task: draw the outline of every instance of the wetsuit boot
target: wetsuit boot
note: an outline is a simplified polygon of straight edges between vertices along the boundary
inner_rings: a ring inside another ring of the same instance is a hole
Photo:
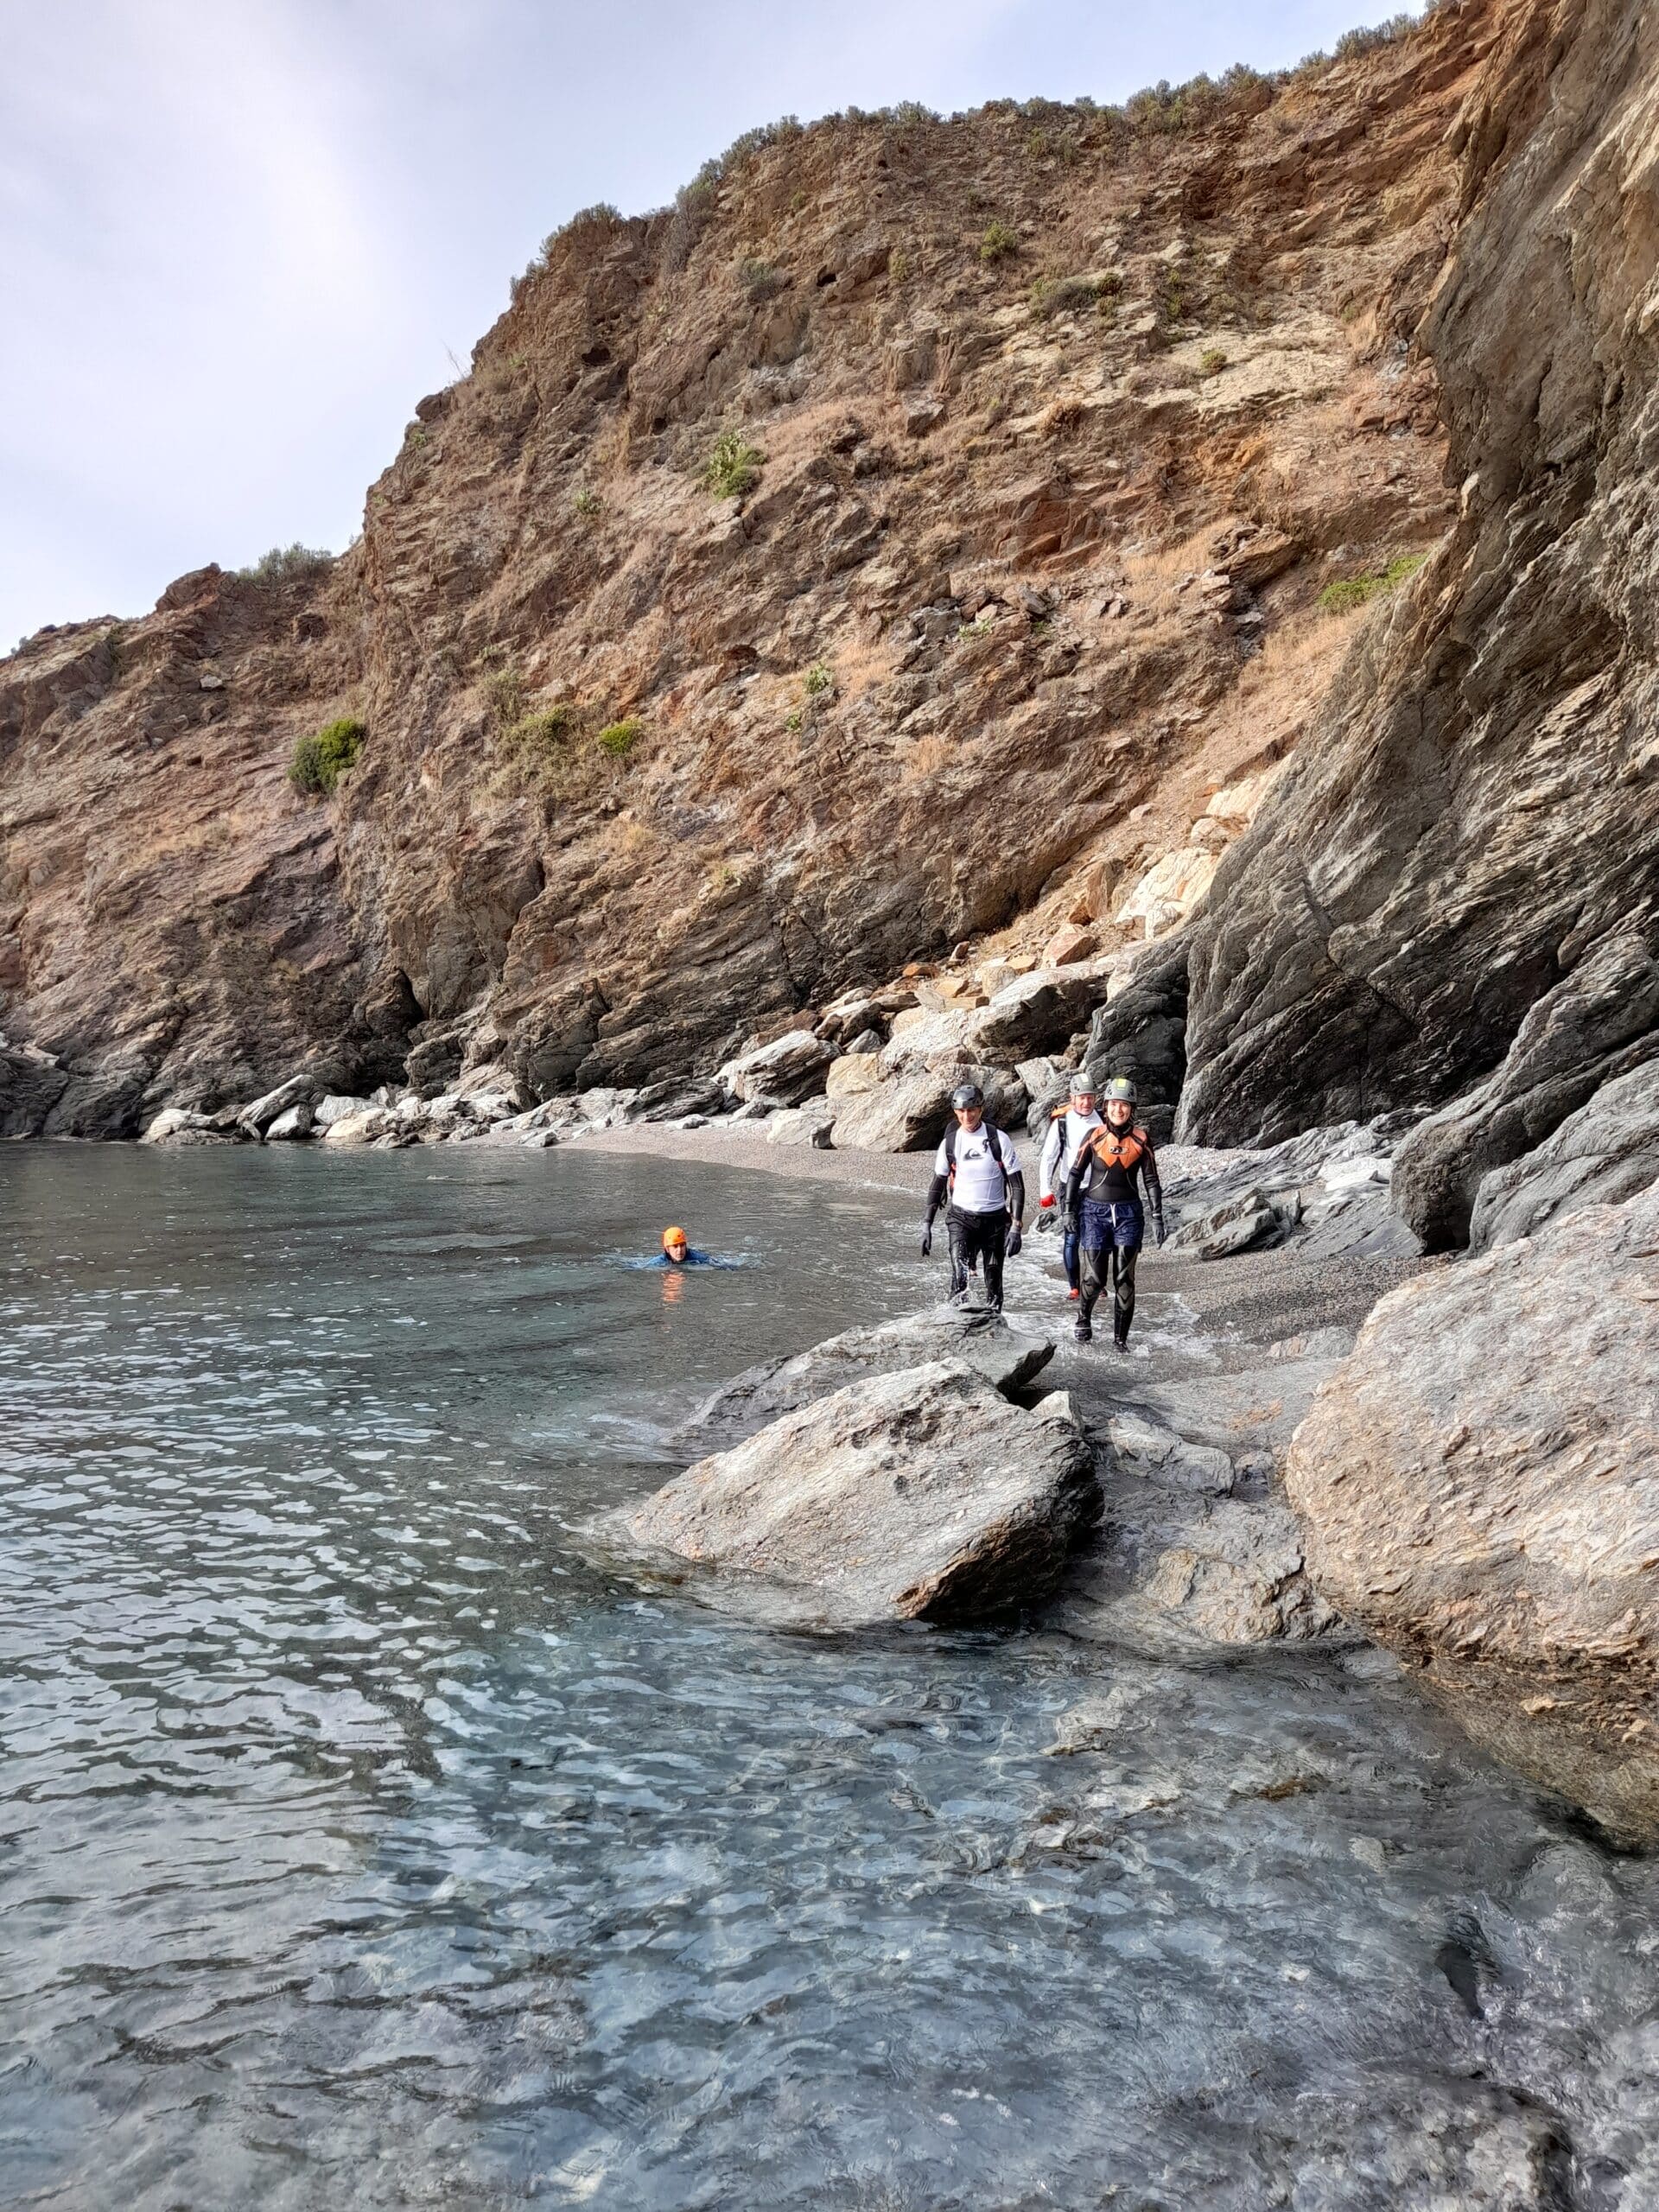
[[[1138,1249],[1118,1248],[1114,1257],[1114,1345],[1120,1353],[1127,1351],[1128,1340],[1135,1307],[1135,1270]]]

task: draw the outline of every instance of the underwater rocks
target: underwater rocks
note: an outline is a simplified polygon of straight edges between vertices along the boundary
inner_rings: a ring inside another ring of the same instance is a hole
[[[1343,1614],[1412,1663],[1468,1732],[1513,1767],[1573,1798],[1618,1836],[1659,1840],[1659,1188],[1617,1207],[1586,1206],[1540,1236],[1418,1277],[1378,1304],[1350,1358],[1323,1388],[1292,1443],[1287,1479],[1318,1587]]]

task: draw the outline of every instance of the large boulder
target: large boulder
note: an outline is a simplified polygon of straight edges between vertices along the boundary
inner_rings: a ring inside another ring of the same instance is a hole
[[[700,1406],[676,1440],[702,1452],[728,1446],[780,1416],[859,1380],[942,1359],[967,1363],[1004,1395],[1026,1389],[1054,1356],[1055,1340],[1014,1327],[1005,1318],[946,1305],[880,1325],[848,1331],[794,1356],[756,1365],[723,1386]]]
[[[1469,1240],[1475,1252],[1535,1233],[1549,1223],[1590,1204],[1614,1204],[1637,1194],[1659,1179],[1659,1060],[1652,1061],[1604,1085],[1541,1147],[1483,1178],[1476,1194]]]
[[[1620,932],[1589,953],[1571,974],[1530,1007],[1501,1064],[1482,1084],[1419,1124],[1399,1148],[1395,1183],[1396,1204],[1427,1249],[1446,1249],[1470,1241],[1473,1206],[1484,1179],[1546,1142],[1603,1085],[1659,1059],[1659,961],[1636,932]]]
[[[785,1416],[734,1449],[700,1461],[643,1503],[603,1516],[588,1532],[596,1548],[651,1572],[698,1576],[690,1587],[710,1601],[781,1621],[846,1627],[919,1619],[947,1625],[994,1618],[1047,1596],[1101,1506],[1091,1452],[1072,1426],[1017,1409],[964,1362],[938,1361],[852,1384]]]
[[[55,1058],[36,1047],[0,1043],[0,1138],[37,1135],[69,1085],[71,1074],[59,1065]]]
[[[1038,969],[998,989],[987,1005],[967,1016],[963,1027],[963,1044],[970,1057],[982,1061],[1014,1063],[1034,1055],[1064,1049],[1072,1034],[1086,1026],[1095,1007],[1106,999],[1109,982],[1109,963],[1093,960],[1080,965]]]
[[[1586,1206],[1541,1236],[1419,1277],[1383,1300],[1296,1433],[1288,1459],[1287,1490],[1306,1530],[1309,1569],[1342,1614],[1413,1662],[1471,1733],[1529,1776],[1571,1796],[1618,1834],[1659,1840],[1659,1187],[1618,1207]]]
[[[774,1106],[791,1106],[823,1091],[825,1071],[835,1056],[835,1048],[807,1029],[791,1031],[721,1065],[716,1078],[727,1096],[741,1103],[760,1103]]]
[[[988,1116],[995,1125],[1017,1139],[1029,1108],[1026,1094],[1017,1077],[1007,1071],[968,1063],[934,1074],[924,1069],[880,1083],[872,1091],[836,1098],[833,1140],[836,1149],[863,1149],[892,1153],[934,1149],[951,1119],[950,1099],[955,1086],[967,1080],[977,1083],[984,1094]]]

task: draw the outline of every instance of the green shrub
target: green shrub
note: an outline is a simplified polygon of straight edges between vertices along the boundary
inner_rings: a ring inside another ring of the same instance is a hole
[[[595,741],[601,750],[616,759],[625,759],[632,752],[643,733],[643,722],[639,717],[626,717],[607,725],[599,731]]]
[[[572,496],[572,510],[577,518],[586,520],[595,518],[601,511],[602,503],[599,495],[590,486],[584,485],[577,488]]]
[[[835,675],[827,664],[821,662],[813,664],[807,670],[803,679],[805,696],[809,701],[815,701],[834,691],[835,686]]]
[[[336,719],[313,735],[297,741],[289,773],[295,789],[327,796],[334,792],[341,776],[356,764],[367,731],[362,721],[350,716]]]
[[[1382,569],[1352,578],[1336,580],[1319,593],[1315,606],[1323,613],[1338,614],[1353,612],[1376,597],[1395,589],[1421,568],[1427,556],[1421,554],[1396,556]]]
[[[1059,279],[1039,276],[1032,287],[1031,303],[1033,312],[1045,321],[1062,313],[1080,313],[1096,306],[1119,287],[1090,276],[1076,276]]]
[[[735,429],[724,432],[717,440],[702,473],[703,487],[720,499],[741,497],[754,486],[766,456],[760,449],[747,442]]]
[[[1224,350],[1219,347],[1210,347],[1202,353],[1199,362],[1199,374],[1207,378],[1218,374],[1229,365],[1229,358]]]
[[[762,259],[748,257],[741,261],[739,267],[740,282],[751,302],[759,303],[775,296],[785,287],[787,280],[773,265]]]
[[[980,241],[978,253],[982,261],[991,265],[1018,253],[1020,247],[1018,237],[1014,231],[1000,220],[993,220],[988,226]]]
[[[235,572],[240,578],[263,582],[280,582],[318,575],[331,569],[336,556],[328,551],[308,548],[296,542],[286,547],[272,547],[257,562]]]
[[[579,717],[574,707],[568,702],[557,702],[551,706],[521,716],[504,733],[509,743],[522,749],[550,755],[562,750],[579,728]]]

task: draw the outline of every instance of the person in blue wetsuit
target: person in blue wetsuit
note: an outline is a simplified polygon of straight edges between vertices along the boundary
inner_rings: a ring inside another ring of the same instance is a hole
[[[663,1232],[661,1253],[650,1265],[664,1268],[677,1268],[710,1266],[715,1264],[711,1255],[690,1247],[684,1229],[672,1224]]]

